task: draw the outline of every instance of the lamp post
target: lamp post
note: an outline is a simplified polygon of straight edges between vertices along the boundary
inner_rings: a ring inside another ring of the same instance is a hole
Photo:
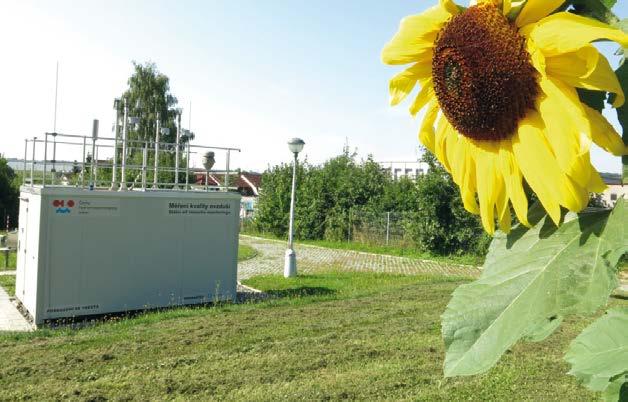
[[[293,138],[288,142],[289,150],[294,154],[293,172],[291,196],[291,200],[289,225],[288,248],[285,253],[284,268],[284,278],[294,277],[297,275],[296,256],[293,246],[293,237],[294,215],[295,203],[296,181],[296,175],[298,160],[298,154],[303,150],[305,143],[301,138]]]
[[[126,169],[127,147],[127,131],[128,109],[127,101],[128,100],[124,99],[124,114],[123,116],[122,149],[121,173],[119,191],[127,191],[126,176]]]
[[[175,165],[175,180],[174,189],[177,190],[179,189],[179,149],[180,145],[181,127],[181,123],[182,109],[177,109],[177,121],[176,132]]]
[[[117,176],[118,154],[118,135],[119,117],[120,99],[116,98],[114,102],[115,117],[113,129],[114,135],[114,153],[113,158],[112,177],[112,181],[110,189],[111,191],[115,191],[117,187]]]

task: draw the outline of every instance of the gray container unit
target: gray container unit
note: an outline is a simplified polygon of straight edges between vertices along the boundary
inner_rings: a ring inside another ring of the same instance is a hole
[[[32,316],[36,324],[41,324],[44,320],[209,302],[220,300],[233,300],[236,295],[240,195],[226,192],[201,193],[180,191],[94,191],[64,187],[37,187],[23,186],[21,191],[16,289],[16,296]]]

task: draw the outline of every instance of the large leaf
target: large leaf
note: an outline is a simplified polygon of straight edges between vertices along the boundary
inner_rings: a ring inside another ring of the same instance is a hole
[[[608,311],[606,315],[597,320],[583,331],[571,344],[565,359],[571,366],[570,374],[575,376],[593,391],[607,391],[606,396],[608,400],[618,401],[621,391],[628,379],[628,308],[616,308]]]
[[[583,15],[592,18],[593,18],[608,24],[614,24],[619,22],[619,18],[611,11],[617,0],[572,0],[569,2],[573,5],[575,14]]]
[[[576,313],[592,313],[607,303],[609,295],[617,286],[616,266],[620,258],[628,249],[624,235],[626,201],[620,200],[612,213],[606,211],[580,214],[568,214],[560,227],[556,228],[549,217],[542,216],[540,207],[534,207],[530,213],[530,222],[536,224],[530,229],[520,226],[512,230],[511,235],[497,234],[491,245],[481,277],[475,282],[460,286],[455,292],[442,318],[442,330],[447,350],[444,370],[446,376],[469,375],[481,373],[491,368],[506,350],[523,337],[539,341],[550,335],[558,326],[564,315]]]
[[[625,144],[628,144],[628,102],[625,102],[624,105],[617,109],[618,120],[622,127],[623,133],[623,139]],[[616,72],[618,78],[624,93],[628,93],[628,63],[624,62],[621,66]],[[623,183],[628,185],[628,156],[623,156],[623,165],[624,169],[623,174]]]
[[[605,106],[605,100],[607,99],[608,93],[604,91],[597,91],[580,88],[576,88],[580,101],[590,107],[597,111],[602,112]]]

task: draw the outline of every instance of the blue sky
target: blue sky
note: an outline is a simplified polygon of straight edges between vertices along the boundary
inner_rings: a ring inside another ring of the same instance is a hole
[[[3,54],[12,56],[0,66],[0,83],[5,92],[0,108],[8,113],[0,152],[13,156],[23,155],[23,138],[52,130],[55,63],[60,62],[59,104],[57,132],[89,133],[92,118],[100,119],[102,128],[110,128],[113,120],[112,99],[123,91],[132,68],[131,61],[153,61],[171,80],[171,87],[184,109],[184,121],[187,126],[190,101],[192,105],[191,125],[199,143],[243,148],[243,152],[232,160],[237,167],[259,170],[289,159],[285,141],[292,136],[300,136],[307,142],[305,153],[310,161],[318,163],[340,152],[346,140],[363,156],[370,153],[379,161],[416,159],[418,121],[407,115],[407,103],[395,109],[388,107],[387,81],[398,69],[382,65],[379,56],[382,47],[394,33],[402,16],[422,11],[432,3],[406,0],[273,0],[153,1],[65,1],[6,2],[0,20]],[[593,161],[602,171],[620,171],[620,161],[598,151],[593,151]],[[615,10],[621,16],[628,16],[628,5],[623,4]],[[81,159],[74,153],[60,157]],[[606,45],[607,53],[615,47]]]

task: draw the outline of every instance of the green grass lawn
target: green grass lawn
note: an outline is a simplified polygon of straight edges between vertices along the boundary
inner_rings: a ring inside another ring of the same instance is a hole
[[[294,243],[335,249],[359,251],[377,254],[397,256],[426,260],[430,260],[449,263],[478,266],[484,265],[484,257],[470,254],[444,256],[436,255],[411,248],[391,246],[378,246],[355,242],[332,241],[320,240],[299,240]],[[272,240],[280,240],[284,241],[285,239],[267,234],[253,233],[243,233],[241,234],[265,238]]]
[[[0,252],[0,271],[7,270],[15,270],[16,268],[16,259],[17,255],[14,251],[9,253],[9,255],[8,268],[5,268],[5,259],[4,252]]]
[[[258,251],[254,248],[246,245],[240,244],[239,243],[238,250],[238,260],[239,262],[251,259],[257,256],[258,255]]]
[[[0,286],[4,288],[10,296],[14,296],[15,292],[15,281],[16,277],[13,275],[1,275],[0,278]]]
[[[448,400],[591,400],[597,398],[564,374],[569,370],[561,358],[569,342],[592,318],[569,319],[557,333],[544,342],[519,344],[507,353],[501,363],[488,374],[470,378],[442,379],[443,349],[440,331],[440,316],[454,289],[463,280],[423,276],[402,276],[368,273],[328,272],[287,280],[279,276],[259,277],[246,281],[248,285],[262,289],[281,298],[253,304],[178,309],[149,313],[133,319],[119,319],[80,330],[40,330],[33,333],[0,335],[0,400],[71,398],[85,400],[117,399],[311,400],[329,399]],[[615,300],[614,305],[628,302]]]

